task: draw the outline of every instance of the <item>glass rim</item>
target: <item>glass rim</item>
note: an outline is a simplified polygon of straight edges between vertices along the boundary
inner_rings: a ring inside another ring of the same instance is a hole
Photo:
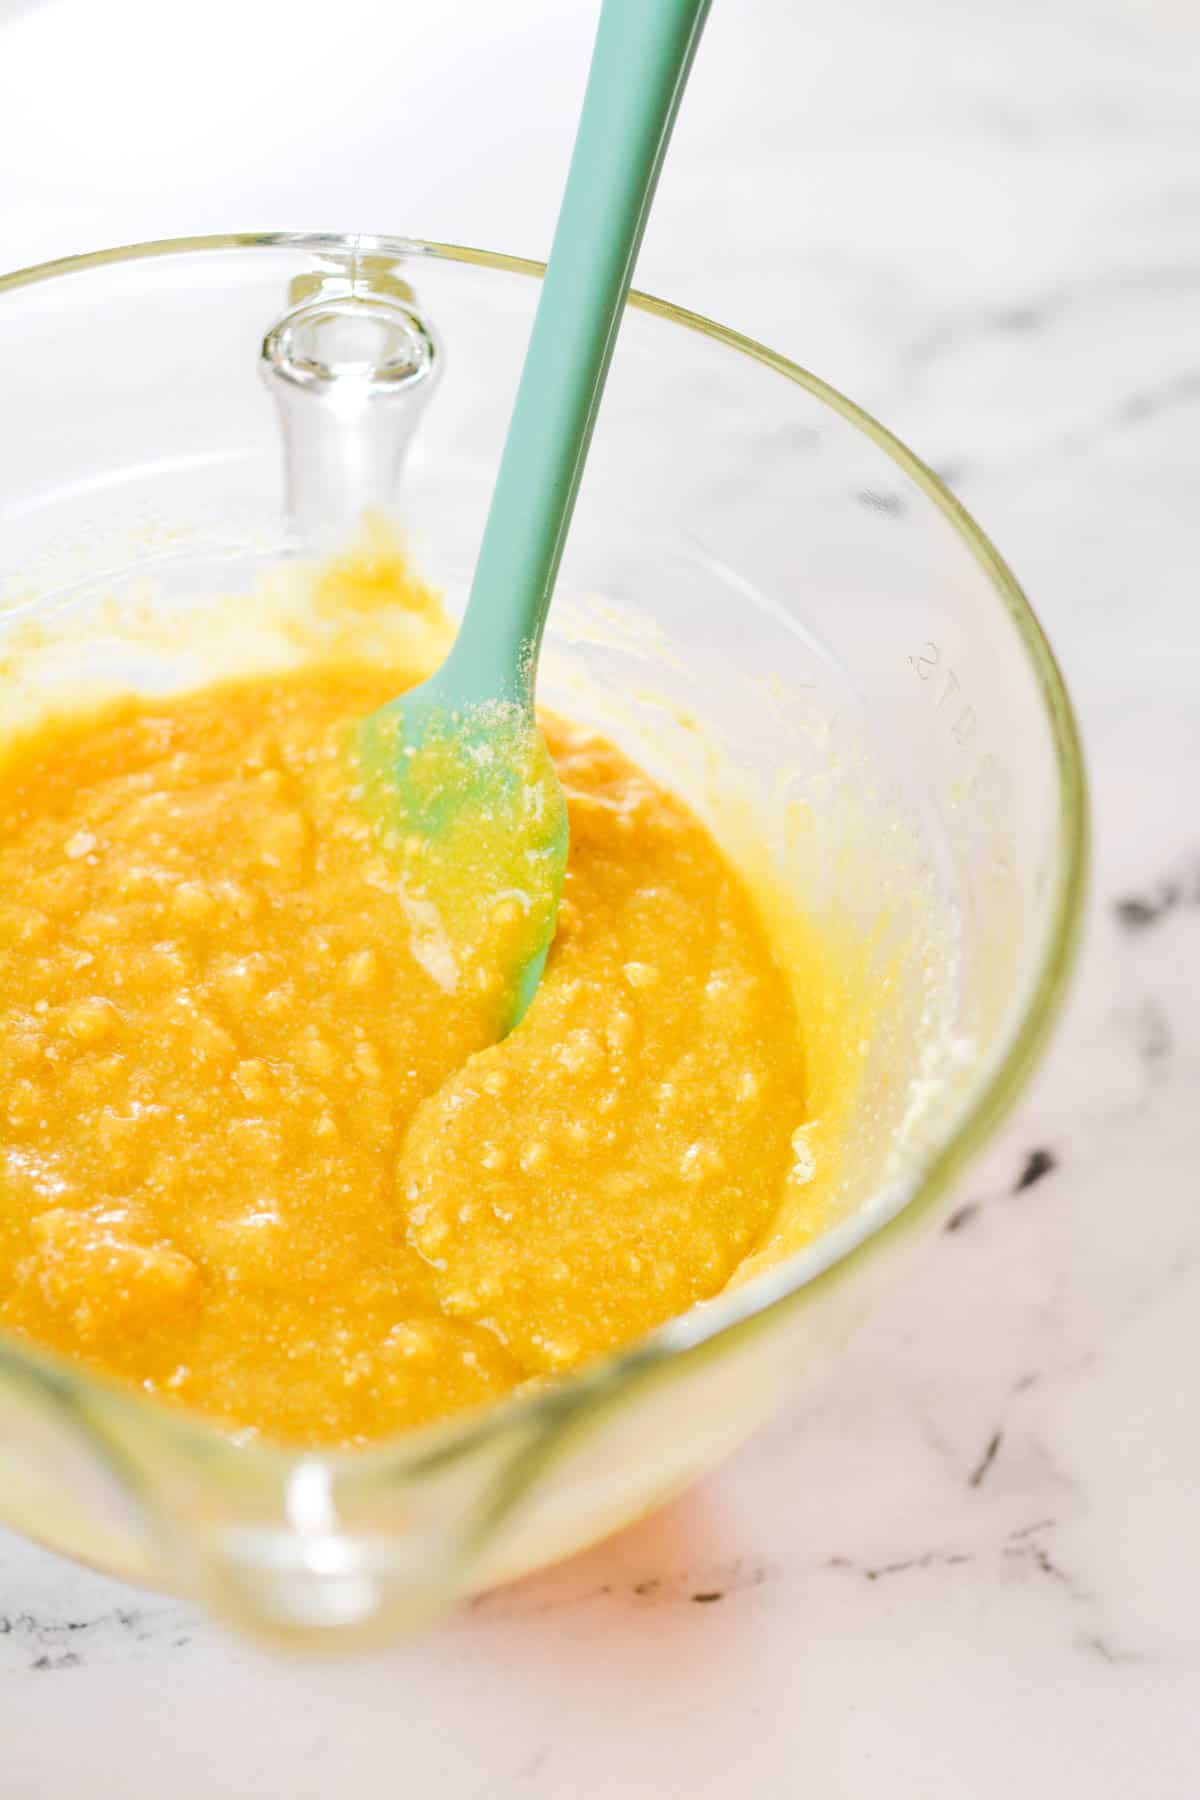
[[[1040,1057],[1062,1004],[1081,938],[1090,838],[1085,764],[1075,712],[1054,652],[1019,582],[983,530],[932,470],[877,419],[823,379],[745,334],[641,290],[630,290],[628,306],[716,342],[798,385],[869,439],[924,493],[975,559],[1012,623],[1040,693],[1053,748],[1058,787],[1060,857],[1049,927],[1030,995],[983,1077],[968,1088],[937,1133],[935,1148],[905,1176],[776,1266],[549,1385],[353,1450],[292,1447],[241,1435],[85,1370],[64,1358],[0,1333],[0,1370],[56,1402],[110,1460],[115,1449],[104,1428],[114,1425],[125,1440],[145,1436],[209,1465],[229,1457],[268,1476],[285,1477],[301,1462],[320,1461],[339,1481],[377,1486],[466,1456],[496,1435],[526,1428],[539,1445],[568,1419],[614,1400],[643,1377],[685,1358],[705,1357],[764,1324],[781,1309],[858,1268],[867,1251],[916,1226],[1014,1103]],[[541,280],[544,262],[466,246],[384,234],[254,232],[157,239],[58,258],[0,275],[0,296],[75,273],[173,256],[253,249],[433,259]],[[122,1456],[118,1473],[127,1487],[133,1473]]]

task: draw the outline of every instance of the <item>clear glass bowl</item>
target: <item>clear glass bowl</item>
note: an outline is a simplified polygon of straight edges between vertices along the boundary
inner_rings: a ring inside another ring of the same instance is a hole
[[[548,638],[545,693],[662,764],[722,830],[689,716],[700,719],[778,854],[774,875],[816,913],[863,928],[898,869],[928,896],[926,966],[877,1047],[854,1131],[843,1217],[816,1243],[557,1387],[357,1454],[293,1454],[228,1435],[0,1338],[0,1519],[58,1549],[124,1576],[182,1590],[255,1633],[336,1644],[419,1622],[460,1594],[551,1561],[644,1513],[710,1465],[843,1341],[898,1258],[943,1216],[948,1185],[1029,1076],[1062,994],[1079,922],[1086,842],[1084,779],[1074,719],[1053,655],[1013,576],[937,478],[880,426],[817,378],[730,330],[638,294],[625,319]],[[0,279],[1,645],[43,646],[0,691],[0,730],[51,704],[64,681],[155,687],[197,674],[171,664],[169,629],[155,657],[129,650],[111,594],[162,616],[338,529],[363,497],[390,503],[408,444],[398,501],[425,570],[457,606],[468,581],[542,269],[509,257],[404,240],[268,235],[169,241],[68,259]]]

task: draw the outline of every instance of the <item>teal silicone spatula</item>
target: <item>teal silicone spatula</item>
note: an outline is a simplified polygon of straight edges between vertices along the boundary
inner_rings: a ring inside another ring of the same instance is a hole
[[[542,633],[631,276],[664,154],[710,0],[604,0],[580,122],[557,226],[464,618],[451,651],[436,674],[363,722],[361,750],[368,791],[388,843],[407,861],[402,891],[419,956],[447,988],[468,980],[494,998],[500,1034],[519,1021],[534,995],[553,933],[567,854],[566,806],[534,719],[534,689]]]

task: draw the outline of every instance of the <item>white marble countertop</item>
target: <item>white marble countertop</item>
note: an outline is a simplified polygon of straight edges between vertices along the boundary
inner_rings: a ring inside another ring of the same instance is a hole
[[[125,1589],[0,1534],[0,1791],[16,1800],[287,1797],[406,1792],[458,1797],[819,1795],[821,1800],[1189,1797],[1200,1791],[1200,1574],[1196,1371],[1200,1364],[1200,626],[1200,15],[1188,0],[842,0],[719,0],[643,255],[640,283],[759,335],[848,389],[946,473],[1024,579],[1065,663],[1084,721],[1098,816],[1091,932],[1067,1022],[1022,1109],[963,1185],[957,1225],[928,1249],[812,1400],[783,1413],[726,1466],[668,1512],[554,1572],[497,1594],[424,1638],[363,1661],[316,1666],[269,1661],[173,1603]],[[544,253],[594,11],[581,0],[339,2],[213,0],[186,12],[147,0],[0,2],[0,124],[5,266],[136,237],[259,226],[400,230]]]

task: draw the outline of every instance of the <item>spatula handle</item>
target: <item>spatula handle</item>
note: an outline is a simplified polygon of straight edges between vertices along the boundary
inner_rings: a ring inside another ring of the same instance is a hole
[[[628,289],[666,147],[710,0],[604,0],[583,108],[553,243],[484,533],[465,620],[452,654],[455,689],[468,698],[529,697],[545,619]]]

